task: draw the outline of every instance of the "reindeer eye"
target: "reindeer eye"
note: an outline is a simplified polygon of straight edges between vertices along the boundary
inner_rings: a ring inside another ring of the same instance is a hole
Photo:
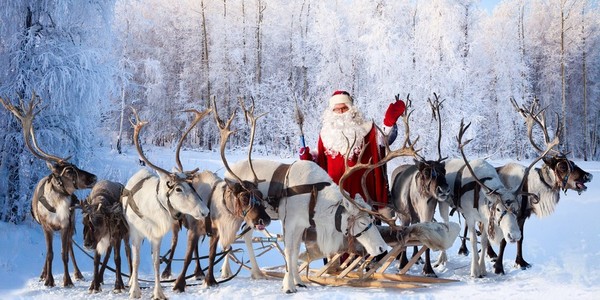
[[[175,191],[179,193],[183,192],[183,189],[182,188],[178,186],[178,187],[175,188]]]

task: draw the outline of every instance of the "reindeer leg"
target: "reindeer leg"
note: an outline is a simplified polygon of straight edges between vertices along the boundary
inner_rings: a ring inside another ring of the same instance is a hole
[[[175,250],[178,242],[178,235],[180,230],[180,226],[176,223],[175,223],[172,228],[172,235],[171,246],[169,251],[168,260],[166,261],[166,265],[161,275],[162,280],[163,279],[168,279],[172,276],[172,272],[171,265],[174,255]]]
[[[398,255],[396,259],[400,260],[399,264],[399,268],[400,270],[404,268],[408,263],[407,255],[406,250],[406,246],[403,251]]]
[[[104,284],[104,273],[107,267],[108,261],[109,259],[113,248],[112,245],[107,248],[106,253],[99,271],[99,284]]]
[[[524,228],[525,218],[521,219],[523,220],[519,220],[519,226],[521,230],[521,238],[517,243],[517,255],[515,261],[516,266],[523,270],[524,270],[531,267],[531,265],[523,259],[522,250],[522,245],[524,238]]]
[[[469,225],[470,230],[471,248],[473,252],[472,254],[471,265],[471,276],[476,278],[480,278],[483,276],[480,271],[479,267],[479,254],[477,248],[477,235],[475,229],[475,225],[474,224],[470,226]]]
[[[100,261],[100,254],[96,251],[95,250],[94,259],[94,264],[93,277],[89,290],[92,293],[96,293],[101,291],[100,282],[101,281],[99,269]]]
[[[192,256],[195,248],[197,248],[198,238],[194,238],[193,236],[189,234],[191,230],[188,232],[189,238],[182,269],[179,275],[174,284],[173,290],[179,292],[185,292],[187,270],[191,262]]]
[[[127,234],[123,239],[127,262],[128,262],[129,270],[129,274],[132,274],[132,255],[131,246],[129,241],[129,237]],[[131,275],[129,278],[130,278],[131,281]],[[127,284],[130,285],[130,282]]]
[[[41,279],[45,279],[44,285],[48,287],[54,287],[55,284],[52,272],[53,250],[52,243],[53,245],[53,232],[49,230],[44,229],[45,241],[46,239],[47,252]]]
[[[207,273],[205,278],[205,282],[207,286],[216,286],[217,282],[214,277],[214,267],[217,248],[217,245],[219,240],[219,236],[218,232],[215,231],[211,237],[210,236],[209,257],[209,264]]]
[[[199,237],[197,237],[197,241],[196,246],[194,250],[195,255],[196,259],[196,266],[194,272],[194,273],[196,280],[202,280],[206,277],[204,272],[201,266],[200,259],[198,241]]]
[[[62,243],[61,251],[61,255],[63,263],[64,270],[64,274],[63,287],[72,287],[74,286],[71,278],[69,272],[68,266],[70,249],[71,242],[71,234],[69,228],[61,230],[61,245]]]
[[[466,239],[468,231],[468,226],[465,224],[463,236],[463,239],[461,239],[461,245],[459,249],[458,254],[461,255],[468,256],[469,252],[469,251],[466,245]]]
[[[243,237],[250,260],[252,269],[251,272],[251,278],[254,279],[265,279],[265,276],[260,269],[260,268],[257,263],[255,254],[252,242],[253,232],[253,230],[249,230]]]
[[[160,249],[161,239],[152,241],[152,255],[155,278],[154,288],[153,295],[153,299],[168,299],[164,294],[162,287],[160,283]]]
[[[115,293],[119,293],[124,292],[125,288],[122,277],[121,266],[121,258],[120,251],[121,243],[121,239],[117,239],[114,243],[113,252],[114,250],[114,260],[116,273],[115,275],[116,279],[115,280],[115,285],[113,291]]]
[[[423,269],[423,275],[425,275],[427,277],[433,277],[437,278],[437,276],[434,271],[431,264],[430,255],[430,249],[426,249],[425,254],[425,261]]]
[[[503,267],[503,257],[505,248],[507,244],[506,240],[502,238],[501,244],[500,242],[499,254],[498,254],[493,267],[494,267],[494,273],[497,274],[505,274]],[[490,248],[489,246],[488,249]]]
[[[299,234],[294,231],[300,231],[293,228],[285,232],[284,241],[285,246],[284,250],[285,256],[286,269],[283,281],[283,290],[288,294],[297,292],[295,280],[295,276],[297,276],[297,260],[293,261],[295,248],[299,252],[302,231]],[[285,223],[284,226],[285,229]]]
[[[417,256],[418,251],[418,247],[416,246],[414,246],[413,249],[413,253],[411,258],[415,256],[416,254]],[[416,263],[416,264],[420,264],[424,263],[422,258],[420,256],[419,258]]]
[[[71,214],[71,231],[70,235],[69,252],[74,269],[74,276],[75,280],[85,280],[77,264],[74,253],[73,246],[73,236],[75,232],[74,226],[75,222],[74,217],[75,219],[75,215],[73,211]]]
[[[221,278],[228,278],[232,276],[232,272],[231,272],[229,255],[227,255],[224,259],[221,268]],[[231,247],[226,248],[228,249],[224,249],[224,251],[231,249]]]
[[[488,244],[487,249],[486,248],[487,256],[492,260],[490,261],[495,262],[497,260],[498,256],[494,250],[491,244],[492,243]]]
[[[142,243],[135,238],[132,244],[132,269],[131,276],[129,282],[130,283],[129,298],[141,298],[141,290],[139,285],[138,276],[138,272],[140,260],[140,244]]]

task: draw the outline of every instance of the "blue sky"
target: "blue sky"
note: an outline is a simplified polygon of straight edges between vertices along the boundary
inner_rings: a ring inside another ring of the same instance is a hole
[[[488,12],[491,12],[493,9],[501,0],[481,0],[481,7],[485,8]]]

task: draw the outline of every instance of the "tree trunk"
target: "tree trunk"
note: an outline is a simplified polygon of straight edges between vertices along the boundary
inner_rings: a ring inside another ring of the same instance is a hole
[[[561,92],[562,106],[561,104],[562,112],[562,126],[559,130],[561,131],[561,141],[564,153],[569,151],[569,146],[567,132],[567,117],[566,94],[566,90],[565,59],[566,53],[565,46],[565,24],[566,20],[565,13],[565,4],[564,0],[561,4],[561,21],[560,44],[560,58],[561,80]]]
[[[256,43],[256,77],[255,79],[257,84],[260,85],[262,80],[262,74],[261,70],[262,66],[262,34],[261,29],[262,31],[263,14],[266,7],[262,2],[262,0],[257,0],[257,9],[258,13],[257,20],[255,35]]]

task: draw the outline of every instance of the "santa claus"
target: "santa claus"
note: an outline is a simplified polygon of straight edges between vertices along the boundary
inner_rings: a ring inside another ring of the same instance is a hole
[[[384,136],[377,130],[372,121],[365,120],[362,114],[354,104],[351,96],[345,91],[335,91],[329,101],[328,106],[323,115],[323,122],[316,151],[311,152],[308,147],[300,149],[300,159],[314,161],[326,170],[335,183],[338,183],[345,170],[346,164],[351,167],[357,163],[362,150],[362,163],[378,163],[381,158],[382,146],[385,145]],[[358,193],[365,199],[370,199],[374,201],[373,205],[380,209],[388,206],[388,187],[384,169],[380,167],[375,169],[367,175],[366,181],[367,191],[362,190],[361,181],[364,169],[353,173],[344,183],[343,188],[353,197]],[[388,134],[396,129],[396,122],[405,110],[405,103],[401,100],[397,100],[390,104],[385,114],[382,129],[386,136],[393,136]],[[370,197],[365,197],[368,191]],[[394,141],[389,139],[388,144]],[[349,146],[354,147],[348,151]]]

